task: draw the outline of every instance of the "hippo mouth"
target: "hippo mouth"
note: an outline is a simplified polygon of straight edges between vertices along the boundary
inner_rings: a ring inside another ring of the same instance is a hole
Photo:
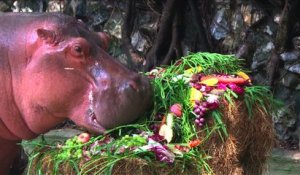
[[[104,133],[106,129],[106,128],[103,127],[97,119],[96,115],[93,109],[94,108],[89,108],[87,112],[88,120],[88,122],[91,127],[88,127],[87,129],[92,132],[95,133]]]
[[[137,84],[133,81],[126,82],[118,86],[118,87],[110,81],[99,81],[104,84],[98,87],[93,87],[88,93],[88,97],[86,102],[87,106],[85,115],[87,123],[83,123],[85,124],[87,129],[93,132],[100,133],[104,133],[106,130],[114,128],[118,126],[128,124],[133,122],[151,108],[153,104],[152,97],[152,91],[149,81],[141,78],[137,80]],[[108,87],[114,87],[116,88],[107,88]]]

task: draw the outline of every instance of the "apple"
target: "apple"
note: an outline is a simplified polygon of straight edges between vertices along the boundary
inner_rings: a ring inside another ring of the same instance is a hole
[[[182,116],[182,105],[178,103],[173,104],[170,108],[170,112],[174,114],[175,116],[180,117]]]
[[[81,143],[87,143],[90,139],[91,137],[89,133],[82,133],[78,136],[77,140]]]

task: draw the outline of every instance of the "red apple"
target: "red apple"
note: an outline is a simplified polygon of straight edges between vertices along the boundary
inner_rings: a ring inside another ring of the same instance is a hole
[[[78,136],[77,140],[82,143],[87,143],[89,141],[91,137],[89,133],[82,133]]]
[[[182,105],[178,103],[173,104],[170,108],[170,112],[174,114],[175,116],[180,117],[182,116]]]

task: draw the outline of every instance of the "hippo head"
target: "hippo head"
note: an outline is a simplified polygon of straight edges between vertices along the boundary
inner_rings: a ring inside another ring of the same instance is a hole
[[[26,120],[31,130],[37,133],[45,132],[48,126],[52,127],[66,117],[74,121],[77,125],[82,126],[95,133],[102,133],[107,129],[132,122],[152,107],[153,103],[152,93],[152,89],[148,79],[141,75],[126,68],[106,53],[103,48],[107,48],[105,35],[91,32],[87,28],[83,23],[72,18],[62,15],[58,15],[53,19],[48,19],[44,23],[34,22],[27,37],[27,53],[26,68],[22,73],[22,77],[18,87],[22,97],[20,106],[21,112],[26,114]]]

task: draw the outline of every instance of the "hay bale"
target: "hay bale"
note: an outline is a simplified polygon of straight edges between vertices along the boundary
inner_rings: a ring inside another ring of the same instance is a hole
[[[266,162],[268,155],[269,155],[274,144],[275,138],[271,117],[263,110],[258,105],[253,112],[253,117],[249,117],[246,109],[242,102],[236,102],[235,105],[228,105],[224,111],[224,123],[226,124],[229,135],[227,139],[223,142],[216,133],[203,147],[208,150],[208,154],[214,158],[209,161],[209,163],[216,175],[230,174],[261,175],[265,169]]]
[[[224,107],[223,111],[223,121],[226,125],[229,136],[222,141],[218,133],[214,133],[199,149],[206,151],[207,155],[212,157],[208,162],[213,171],[214,174],[219,175],[227,174],[238,175],[257,175],[262,174],[265,168],[267,158],[273,146],[274,140],[274,135],[271,117],[267,115],[265,111],[258,106],[253,110],[253,116],[249,117],[245,106],[242,102],[238,101],[233,105],[229,104]],[[114,165],[112,171],[112,175],[138,175],[147,174],[151,175],[158,174],[176,174],[181,175],[194,174],[198,174],[202,171],[203,175],[205,172],[201,170],[197,170],[197,166],[191,161],[190,167],[182,167],[179,161],[174,163],[176,164],[162,166],[161,162],[154,161],[150,162],[146,160],[137,158],[132,159],[130,158],[121,160]],[[50,155],[48,155],[46,150],[42,156],[36,157],[31,166],[29,174],[37,174],[36,170],[39,166],[42,172],[47,175],[54,174],[53,167],[56,166],[52,160]],[[80,169],[87,174],[98,174],[102,164],[105,160],[105,157],[100,157],[87,162],[82,159],[79,164]],[[70,164],[61,164],[57,173],[58,174],[68,174],[73,175],[77,174]],[[212,118],[207,123],[213,123]],[[199,137],[204,138],[204,134]]]
[[[159,174],[166,175],[171,175],[175,174],[182,175],[198,174],[198,172],[195,165],[191,165],[183,170],[178,161],[175,165],[162,166],[160,162],[149,162],[143,159],[133,158],[127,158],[129,159],[124,159],[117,162],[113,167],[111,175],[155,175]],[[54,168],[54,162],[52,158],[46,152],[46,156],[39,157],[35,158],[34,162],[33,162],[31,167],[28,172],[28,173],[33,175],[38,174],[37,169],[45,175],[62,174],[77,175],[76,170],[72,168],[72,167],[69,163],[61,164],[56,172],[53,172]],[[106,159],[102,157],[89,162],[85,162],[85,166],[82,167],[83,159],[79,166],[84,175],[91,175],[102,174],[98,172],[101,171],[103,167],[101,165]]]

